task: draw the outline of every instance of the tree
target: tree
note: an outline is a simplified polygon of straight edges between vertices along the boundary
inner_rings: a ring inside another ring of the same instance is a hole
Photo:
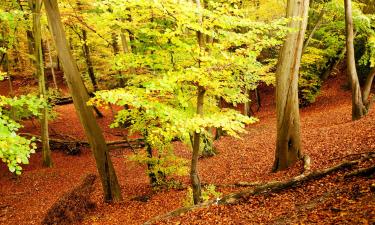
[[[35,60],[34,64],[36,69],[36,74],[38,78],[39,84],[39,94],[41,99],[47,102],[47,95],[45,78],[42,48],[41,29],[41,20],[40,22],[42,4],[42,0],[29,0],[29,5],[31,10],[33,14],[33,26],[34,48],[34,52]],[[52,161],[50,148],[49,144],[48,123],[48,106],[42,109],[40,122],[41,126],[42,155],[42,160],[43,166],[48,167],[52,167]]]
[[[351,0],[344,0],[345,6],[345,13],[346,35],[346,41],[347,59],[346,57],[348,78],[351,86],[352,94],[352,120],[357,120],[363,117],[366,113],[366,108],[363,103],[361,90],[356,69],[356,65],[354,51],[354,46],[353,42],[354,40],[353,29],[352,8],[351,4]]]
[[[97,167],[101,180],[104,193],[104,198],[106,202],[117,201],[121,201],[122,199],[120,188],[114,168],[109,155],[108,148],[101,130],[96,120],[91,107],[86,104],[89,98],[89,97],[79,73],[77,66],[69,49],[64,30],[62,25],[57,0],[44,0],[47,16],[51,29],[59,57],[62,63],[66,80],[68,84],[78,116],[83,126],[95,158]]]
[[[190,177],[192,184],[193,198],[194,204],[198,204],[202,201],[201,194],[201,182],[199,176],[197,167],[199,155],[200,146],[201,138],[201,133],[195,130],[193,138],[193,151],[192,156],[190,173]],[[196,110],[197,115],[203,117],[204,101],[205,91],[206,91],[204,87],[198,84],[197,87],[197,101],[196,105],[197,111]],[[197,31],[197,39],[199,47],[199,52],[198,67],[201,68],[201,63],[200,58],[204,55],[205,47],[205,42],[203,33],[201,31]],[[202,26],[203,21],[201,10],[203,10],[200,0],[196,0],[197,8],[199,12],[199,25]]]
[[[273,171],[276,171],[284,169],[288,167],[298,160],[302,156],[301,151],[300,126],[300,121],[298,99],[298,86],[299,68],[300,64],[305,31],[306,29],[309,4],[309,0],[288,0],[287,5],[287,17],[291,19],[288,26],[294,30],[288,34],[282,48],[279,56],[279,60],[276,73],[276,96],[277,130],[277,136],[275,158],[273,167]]]

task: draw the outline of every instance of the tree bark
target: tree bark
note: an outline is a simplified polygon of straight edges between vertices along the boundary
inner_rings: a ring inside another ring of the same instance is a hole
[[[123,49],[123,52],[126,54],[131,52],[130,46],[128,44],[127,38],[125,32],[125,30],[123,29],[121,29],[121,32],[120,36]]]
[[[298,30],[288,34],[280,53],[276,74],[276,99],[277,121],[277,136],[275,158],[273,167],[273,171],[285,169],[301,158],[300,120],[298,96],[298,84],[299,70],[305,31],[306,29],[309,4],[309,0],[288,0],[287,9],[287,17],[290,18],[294,17],[301,18],[303,20],[293,19],[289,22],[288,26],[293,29],[297,29]]]
[[[41,28],[41,20],[40,22],[41,14],[42,0],[29,0],[29,4],[31,9],[33,13],[33,25],[34,47],[35,64],[36,70],[36,74],[38,78],[39,88],[39,93],[41,98],[47,103],[47,97],[45,77],[44,70],[43,55],[42,51]],[[48,167],[52,167],[53,163],[52,162],[51,153],[49,144],[48,123],[48,107],[44,107],[41,112],[42,116],[40,119],[41,129],[42,151],[42,162],[43,166]]]
[[[247,98],[248,96],[248,100],[244,103],[244,111],[243,111],[244,113],[243,114],[247,116],[252,116],[251,103],[251,93],[249,89],[245,89],[245,94]]]
[[[316,31],[320,26],[323,20],[323,19],[325,12],[325,8],[323,8],[320,13],[318,17],[318,19],[315,24],[311,32],[306,40],[303,45],[302,54],[305,52],[308,46]]]
[[[58,52],[59,57],[62,63],[68,86],[71,92],[76,111],[83,126],[95,158],[98,171],[100,175],[102,185],[104,193],[104,199],[106,202],[117,201],[122,201],[121,191],[113,165],[108,152],[108,148],[101,130],[96,120],[91,107],[86,104],[89,99],[89,96],[84,86],[83,82],[79,73],[78,68],[69,49],[62,23],[58,6],[57,0],[44,0],[48,20],[50,21],[53,36]]]
[[[50,45],[48,40],[46,37],[47,52],[48,50],[49,59],[51,67],[50,67],[53,80],[54,85],[56,90],[58,90],[58,87],[55,73],[53,63],[52,55]]]
[[[346,57],[347,63],[347,68],[348,78],[351,85],[352,95],[352,120],[357,120],[361,118],[365,115],[365,108],[363,104],[361,91],[357,74],[355,63],[355,57],[353,41],[354,41],[353,27],[352,12],[351,0],[344,0],[345,6],[345,13],[346,35],[346,39],[347,59]]]
[[[191,165],[190,177],[191,179],[193,192],[193,196],[194,204],[198,204],[202,202],[201,195],[201,184],[199,176],[197,167],[199,155],[200,145],[200,141],[201,137],[200,133],[196,132],[194,133],[193,144],[193,151]],[[200,85],[198,88],[197,103],[197,114],[203,116],[204,97],[205,91]]]
[[[193,149],[191,165],[190,176],[192,184],[193,196],[193,200],[194,204],[198,204],[202,202],[201,193],[201,182],[199,176],[197,167],[199,155],[200,145],[200,141],[201,137],[200,133],[196,132],[195,131],[193,138]],[[201,116],[203,116],[203,112],[204,100],[205,91],[203,87],[199,85],[198,84],[197,91],[197,114]],[[200,49],[200,56],[204,50],[204,36],[201,32],[197,31],[197,38]],[[201,5],[200,0],[196,0],[197,7],[200,12],[201,9]],[[202,24],[202,15],[200,14],[199,16],[200,24]],[[199,68],[200,66],[200,60],[199,62]]]
[[[87,43],[87,34],[86,30],[82,29],[82,35],[83,47],[83,51],[87,68],[89,77],[93,86],[94,91],[95,93],[98,89],[98,87],[95,75],[92,61],[89,47]]]

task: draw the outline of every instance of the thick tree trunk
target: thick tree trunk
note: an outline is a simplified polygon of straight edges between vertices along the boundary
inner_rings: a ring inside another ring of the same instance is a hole
[[[367,77],[366,81],[363,87],[363,95],[362,93],[363,101],[364,104],[367,108],[368,111],[369,109],[368,107],[371,102],[370,103],[369,97],[371,90],[372,85],[375,75],[375,67],[373,68],[372,68],[368,76]]]
[[[355,57],[353,41],[354,41],[353,26],[352,13],[351,0],[344,0],[345,6],[345,12],[346,34],[346,38],[347,60],[347,70],[349,81],[351,85],[352,95],[352,120],[357,120],[361,118],[365,115],[365,108],[362,101],[362,96],[360,87],[357,74],[355,63]]]
[[[121,192],[115,171],[108,152],[108,148],[101,130],[90,107],[86,104],[89,99],[88,93],[85,88],[77,67],[69,48],[61,20],[60,13],[58,7],[57,0],[44,0],[46,10],[48,19],[51,25],[53,36],[58,52],[59,57],[62,63],[67,82],[72,95],[74,104],[78,115],[83,126],[95,158],[98,171],[100,175],[104,194],[104,198],[106,202],[115,201],[121,201],[122,199]]]
[[[30,0],[30,4],[33,15],[33,34],[35,42],[34,43],[35,64],[36,70],[36,74],[38,78],[39,84],[39,93],[41,98],[47,103],[47,97],[45,77],[44,70],[43,55],[42,51],[41,32],[41,20],[40,22],[41,14],[42,0]],[[49,144],[48,123],[48,108],[46,107],[42,109],[42,116],[40,120],[41,128],[42,152],[42,160],[43,166],[48,167],[52,167],[52,161],[50,148]]]
[[[300,121],[298,95],[298,82],[300,62],[304,38],[304,34],[306,29],[309,4],[309,0],[288,0],[287,9],[287,17],[289,18],[293,17],[304,18],[301,20],[292,19],[289,23],[289,27],[298,30],[288,34],[280,53],[278,65],[276,73],[276,99],[277,121],[277,135],[275,160],[273,167],[273,171],[285,169],[301,158]]]

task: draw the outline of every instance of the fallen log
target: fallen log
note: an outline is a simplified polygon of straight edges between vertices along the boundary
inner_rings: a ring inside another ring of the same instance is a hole
[[[302,184],[302,183],[307,181],[316,179],[344,169],[350,168],[356,165],[362,161],[370,159],[375,158],[375,154],[371,152],[365,157],[352,161],[345,161],[332,167],[321,170],[311,171],[297,176],[285,181],[273,181],[258,185],[254,185],[254,187],[249,189],[244,190],[236,193],[229,194],[220,199],[213,200],[209,201],[196,205],[188,207],[184,207],[153,218],[145,222],[144,225],[149,225],[155,222],[166,219],[172,218],[196,209],[205,208],[215,204],[224,205],[237,203],[251,196],[263,193],[275,192],[291,187]]]
[[[71,96],[69,97],[63,97],[55,99],[53,102],[54,105],[63,105],[72,104],[73,102],[73,100]]]
[[[79,152],[78,148],[82,146],[88,147],[89,145],[88,141],[77,140],[73,140],[50,138],[49,140],[51,148],[52,149],[63,149],[69,154],[75,155],[79,153]],[[144,147],[143,138],[138,138],[134,139],[129,139],[113,141],[106,142],[109,147],[109,149],[128,148],[134,149],[136,148],[140,148]],[[21,133],[18,135],[29,137],[35,137],[36,141],[41,142],[41,137],[37,135],[26,133]]]

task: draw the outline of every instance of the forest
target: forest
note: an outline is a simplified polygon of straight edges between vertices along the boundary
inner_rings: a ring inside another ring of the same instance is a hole
[[[375,0],[0,0],[0,224],[91,224],[95,225],[126,224],[375,224],[375,218],[375,82]]]

